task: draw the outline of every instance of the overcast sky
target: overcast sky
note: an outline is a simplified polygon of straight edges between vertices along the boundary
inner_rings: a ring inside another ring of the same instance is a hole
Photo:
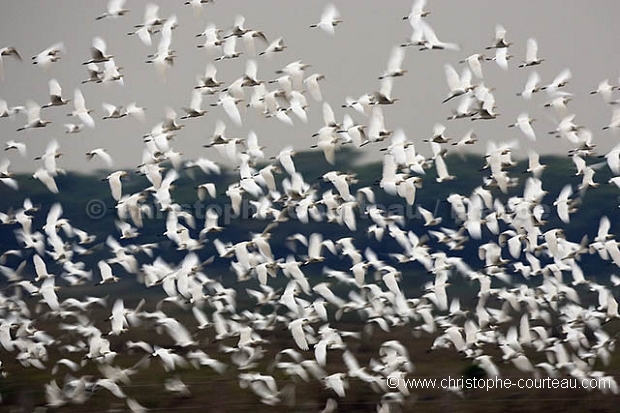
[[[413,30],[402,17],[409,13],[412,1],[335,1],[344,22],[337,27],[335,37],[308,26],[317,21],[326,2],[278,0],[252,1],[220,0],[205,6],[198,16],[180,0],[161,2],[160,17],[176,14],[180,26],[173,32],[172,46],[179,55],[165,80],[144,60],[157,49],[158,35],[150,48],[126,33],[142,21],[146,0],[127,0],[130,13],[118,19],[95,20],[105,9],[106,1],[50,1],[24,0],[1,2],[0,46],[15,46],[22,55],[23,62],[4,57],[5,80],[0,85],[0,95],[10,106],[23,105],[28,98],[45,105],[48,99],[48,80],[58,78],[66,98],[72,98],[75,87],[82,89],[88,107],[95,110],[96,129],[66,136],[62,124],[74,120],[65,116],[74,105],[44,109],[42,118],[54,121],[44,129],[15,132],[27,121],[22,114],[12,119],[0,119],[0,132],[3,142],[12,139],[27,143],[29,152],[25,160],[16,153],[4,153],[15,171],[33,170],[40,166],[33,158],[43,153],[49,140],[57,138],[64,154],[58,163],[65,169],[83,171],[104,166],[97,160],[87,163],[84,152],[103,146],[115,160],[115,168],[133,168],[141,162],[142,136],[162,119],[166,105],[182,113],[181,106],[187,106],[197,77],[213,57],[195,46],[202,41],[194,37],[210,22],[223,29],[231,27],[237,13],[246,16],[245,27],[263,30],[269,41],[281,36],[289,48],[270,59],[247,55],[241,42],[237,46],[244,54],[238,59],[216,63],[218,78],[228,84],[243,74],[247,58],[257,59],[259,79],[274,79],[276,70],[297,59],[312,65],[306,73],[323,73],[327,78],[322,84],[324,99],[331,104],[339,119],[348,109],[340,108],[346,96],[356,97],[379,89],[378,77],[383,71],[392,47],[407,40]],[[547,84],[564,68],[570,68],[573,76],[566,90],[576,95],[568,108],[577,115],[575,121],[592,129],[599,154],[615,145],[618,137],[600,128],[610,122],[612,108],[588,93],[605,77],[616,85],[620,74],[619,31],[620,2],[611,0],[594,2],[553,0],[535,2],[476,0],[429,0],[426,9],[432,12],[426,18],[441,40],[460,43],[461,51],[420,51],[409,47],[403,65],[410,72],[394,81],[393,96],[400,99],[396,104],[383,108],[388,129],[402,128],[421,153],[431,153],[422,140],[430,136],[434,122],[445,123],[448,135],[459,138],[472,126],[479,137],[478,150],[484,151],[487,141],[519,140],[523,149],[530,143],[517,130],[506,128],[524,110],[539,120],[533,124],[539,138],[533,147],[541,153],[566,153],[571,146],[545,133],[555,128],[556,114],[541,107],[549,98],[542,92],[528,103],[514,95],[523,88],[530,70],[536,70]],[[188,159],[201,155],[217,160],[216,152],[201,146],[209,140],[218,117],[228,124],[227,134],[232,137],[244,137],[253,129],[271,156],[288,144],[302,151],[315,143],[311,135],[322,126],[321,104],[309,99],[309,123],[305,125],[295,118],[294,128],[273,119],[264,119],[252,110],[242,112],[244,122],[241,128],[231,123],[220,107],[210,107],[206,117],[188,120],[172,146]],[[504,24],[513,57],[508,71],[501,70],[493,61],[484,63],[485,85],[494,88],[500,116],[495,121],[473,122],[468,120],[446,121],[457,102],[441,103],[448,91],[442,66],[447,62],[462,70],[458,61],[492,43],[496,23]],[[101,36],[125,74],[125,85],[79,84],[88,75],[81,63],[87,60],[93,36]],[[100,120],[104,113],[100,103],[126,104],[133,101],[148,109],[144,125],[134,119]],[[46,70],[30,64],[30,57],[61,40],[68,52]],[[547,60],[537,68],[516,68],[524,56],[527,37],[535,37],[539,44],[539,55]],[[381,144],[365,146],[362,159],[379,159]],[[205,95],[204,107],[217,98]],[[359,123],[367,120],[354,114]],[[266,46],[258,42],[258,51]]]

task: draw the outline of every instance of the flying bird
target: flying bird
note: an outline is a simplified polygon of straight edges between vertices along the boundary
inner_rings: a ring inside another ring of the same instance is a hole
[[[536,136],[531,124],[535,119],[530,117],[527,113],[523,112],[517,118],[517,122],[512,124],[508,125],[508,127],[518,127],[525,136],[532,141],[536,141]]]
[[[8,47],[4,47],[0,48],[0,81],[4,81],[4,57],[7,56],[12,56],[16,59],[20,61],[21,61],[21,57],[19,53],[15,47],[9,46]]]
[[[67,104],[71,100],[67,100],[62,97],[62,91],[61,87],[59,83],[56,79],[51,79],[49,82],[50,102],[42,106],[42,108],[45,108],[53,106],[62,106]]]
[[[112,167],[114,162],[110,155],[107,153],[105,149],[101,148],[96,148],[86,153],[87,158],[88,160],[92,160],[95,156],[99,158],[105,163],[107,167]]]
[[[335,35],[335,28],[338,24],[343,22],[339,15],[337,8],[332,4],[328,4],[323,11],[319,22],[310,26],[312,28],[320,28],[330,35]]]
[[[74,111],[67,115],[79,118],[81,122],[90,128],[94,128],[95,124],[94,120],[90,114],[95,110],[91,109],[87,109],[84,97],[80,89],[75,89],[73,102],[74,104]]]
[[[512,43],[507,42],[505,38],[507,32],[503,25],[497,24],[495,27],[495,39],[493,44],[484,48],[488,49],[508,48]]]
[[[536,39],[532,38],[527,39],[526,52],[526,57],[524,62],[519,65],[519,67],[526,67],[538,65],[542,63],[545,59],[538,58],[538,45]]]
[[[31,100],[27,100],[26,105],[27,117],[28,121],[25,125],[17,129],[17,131],[22,131],[28,129],[38,128],[42,128],[53,122],[46,120],[42,120],[40,116],[40,112],[41,108],[38,104]]]
[[[101,20],[107,18],[116,18],[124,15],[130,11],[124,8],[125,0],[109,0],[108,3],[106,12],[96,18],[96,20]]]
[[[31,58],[33,64],[46,68],[52,63],[57,62],[61,57],[61,53],[67,53],[63,42],[59,42],[61,43],[56,43],[44,50],[39,53]]]
[[[87,65],[91,63],[102,63],[108,61],[115,56],[106,54],[106,44],[104,40],[100,37],[95,37],[92,42],[91,53],[91,59],[87,61],[82,63],[83,65]]]

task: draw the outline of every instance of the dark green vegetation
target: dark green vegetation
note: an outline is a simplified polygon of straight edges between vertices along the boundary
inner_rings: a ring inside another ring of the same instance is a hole
[[[151,367],[132,376],[132,384],[122,388],[143,405],[156,411],[292,411],[285,405],[273,407],[261,405],[254,393],[239,388],[238,373],[232,366],[221,376],[205,366],[198,371],[191,366],[172,373],[163,371],[158,360],[149,360]],[[91,176],[70,174],[57,179],[60,194],[52,195],[37,181],[19,175],[20,192],[0,187],[0,211],[18,210],[26,196],[42,208],[35,216],[32,228],[39,229],[44,225],[48,207],[58,201],[71,224],[97,236],[92,255],[78,257],[91,269],[99,259],[109,258],[110,254],[104,242],[109,234],[116,234],[114,204],[107,182],[101,182],[108,172],[100,171]],[[615,411],[617,400],[613,397],[583,390],[532,390],[470,391],[464,399],[442,390],[411,390],[417,397],[404,405],[404,410],[411,411]],[[354,167],[355,152],[342,150],[338,155],[338,171],[357,173],[358,182],[353,188],[372,186],[385,210],[406,216],[404,229],[424,234],[423,222],[415,207],[421,205],[443,217],[443,226],[458,229],[445,198],[452,193],[468,194],[482,184],[479,171],[485,160],[478,156],[449,157],[445,160],[457,180],[440,184],[435,182],[434,169],[428,170],[413,207],[407,207],[402,199],[386,195],[374,184],[381,173],[381,163]],[[410,377],[442,378],[481,374],[471,367],[472,363],[451,349],[430,350],[435,337],[409,325],[394,327],[387,334],[371,324],[364,325],[355,314],[347,314],[339,321],[331,321],[334,315],[330,309],[330,324],[340,330],[363,332],[362,339],[347,339],[347,343],[363,367],[372,358],[377,358],[379,345],[388,340],[397,340],[406,345],[415,368]],[[594,177],[601,185],[586,192],[569,225],[560,223],[552,203],[565,184],[578,185],[582,177],[576,176],[570,158],[544,158],[540,161],[548,166],[543,175],[543,187],[548,193],[541,203],[547,208],[545,228],[563,227],[568,240],[579,242],[585,234],[591,239],[596,235],[600,216],[607,215],[615,226],[620,216],[618,209],[620,190],[606,183],[611,176],[605,166]],[[218,351],[221,345],[234,347],[237,337],[215,343],[212,329],[196,330],[191,312],[161,301],[165,296],[160,286],[146,287],[116,266],[122,282],[109,286],[94,286],[99,280],[96,272],[93,283],[70,288],[58,280],[60,298],[107,297],[109,308],[117,296],[124,299],[126,307],[133,307],[144,297],[147,302],[145,310],[154,311],[159,308],[190,327],[190,331],[206,353],[229,364],[229,356]],[[7,377],[0,379],[0,390],[5,406],[23,406],[27,412],[46,403],[42,385],[63,374],[51,375],[52,361],[66,356],[79,362],[79,356],[50,352],[48,369],[23,368],[4,350],[0,355]],[[357,231],[353,233],[334,223],[314,223],[305,226],[292,219],[272,230],[271,246],[275,257],[286,257],[291,251],[285,239],[290,234],[320,232],[326,240],[352,236],[358,249],[372,248],[382,260],[399,248],[388,236],[380,243],[365,234],[371,220],[360,211]],[[234,171],[225,171],[222,176],[205,175],[195,170],[195,177],[184,176],[175,182],[172,197],[198,220],[195,238],[202,225],[206,207],[215,205],[231,213],[224,193],[229,183],[239,179]],[[263,231],[269,222],[252,218],[252,208],[245,204],[241,216],[220,217],[224,232],[206,237],[207,246],[198,252],[203,261],[216,254],[211,241],[216,237],[223,241],[238,242]],[[128,340],[142,340],[170,348],[174,343],[167,335],[147,324],[118,337],[110,337],[111,349],[119,353],[115,361],[118,366],[129,367],[145,358],[143,351],[127,352],[122,344]],[[245,288],[258,288],[255,280],[239,282],[229,268],[229,259],[217,258],[203,270],[210,277],[237,289],[237,314],[246,309],[256,310],[255,303],[245,292]],[[152,219],[146,219],[138,239],[140,243],[157,242],[156,255],[169,262],[178,263],[186,253],[176,250],[162,234],[165,230],[165,214],[155,211]],[[281,389],[293,381],[267,365],[278,350],[296,346],[287,330],[277,329],[262,336],[270,342],[264,347],[268,353],[256,370],[272,373]],[[298,381],[295,392],[297,411],[320,411],[326,400],[335,395],[314,379],[309,383]],[[340,412],[376,411],[377,396],[351,378],[346,398],[338,403]],[[320,177],[331,169],[319,152],[297,154],[295,161],[308,183],[330,188]],[[404,277],[400,285],[406,297],[419,297],[423,292],[423,285],[433,279],[418,262],[398,266]],[[86,405],[62,407],[59,411],[93,412],[126,409],[125,403],[110,397],[106,390],[98,390]],[[459,297],[464,308],[475,305],[478,285],[457,275],[451,278],[447,297]],[[609,275],[618,269],[586,255],[580,263],[587,278],[608,286]],[[320,270],[323,266],[346,271],[351,263],[346,257],[335,257],[328,254],[322,265],[309,264],[303,272],[313,280],[328,280]],[[519,185],[505,195],[493,188],[493,195],[505,203],[508,197],[523,193],[526,164],[522,162],[510,170],[511,176],[519,178]],[[179,376],[190,388],[192,396],[176,397],[163,391],[164,379]],[[477,246],[490,237],[484,232],[482,241],[450,254],[462,257],[476,271],[483,265],[478,258]],[[197,201],[195,186],[214,181],[220,195],[214,200]],[[13,236],[15,225],[5,225],[0,228],[1,251],[20,247]],[[61,336],[57,317],[41,316],[33,327]],[[89,316],[102,331],[107,331],[109,310],[94,306]],[[133,174],[123,185],[124,194],[138,191],[148,186],[145,178]],[[345,370],[339,349],[328,352],[328,373]],[[102,201],[108,209],[102,217],[93,218],[87,213],[89,202]],[[582,306],[595,305],[596,295],[585,286],[578,286]],[[509,364],[499,362],[503,377],[525,377]],[[620,370],[620,359],[615,353],[609,366],[599,367],[613,375]],[[48,310],[33,297],[27,301],[34,314]],[[282,274],[268,283],[276,289],[286,286],[287,279]],[[336,295],[345,296],[348,288],[331,279]],[[620,329],[616,319],[605,327],[612,335]],[[487,345],[487,353],[501,360],[500,350]],[[513,283],[539,283],[514,274]],[[90,363],[79,374],[97,374],[96,368]],[[447,249],[430,238],[428,243],[434,251]],[[534,361],[544,361],[544,354],[527,354]],[[140,264],[153,261],[147,255],[138,254]],[[48,271],[62,271],[48,259]],[[259,311],[265,315],[273,310],[266,306]],[[9,265],[20,263],[16,258],[10,258]],[[30,261],[25,273],[34,272]],[[9,292],[13,287],[5,283],[3,288]],[[492,287],[504,286],[499,280]],[[176,348],[180,355],[187,350]]]
[[[578,243],[585,234],[591,239],[596,235],[600,218],[607,215],[613,224],[615,218],[620,218],[620,190],[607,181],[613,176],[605,165],[598,169],[594,179],[601,186],[589,190],[581,198],[576,188],[581,182],[570,159],[565,157],[541,157],[541,163],[547,165],[542,177],[543,187],[548,193],[540,203],[544,208],[545,229],[559,227],[564,229],[567,239]],[[96,171],[91,175],[70,173],[56,178],[61,192],[56,195],[51,193],[39,182],[26,175],[17,175],[21,190],[17,192],[0,185],[0,211],[18,210],[26,197],[44,209],[35,216],[33,227],[38,229],[45,223],[46,209],[57,201],[62,205],[65,217],[70,219],[71,224],[97,236],[98,242],[103,243],[108,234],[117,234],[115,203],[110,194],[108,183],[100,180],[107,176],[107,171]],[[459,228],[449,205],[445,200],[452,192],[468,196],[477,187],[484,185],[480,171],[485,165],[484,159],[476,155],[448,156],[446,161],[451,173],[459,178],[450,182],[436,183],[434,168],[429,169],[423,179],[423,188],[417,191],[415,205],[407,206],[403,199],[388,195],[377,186],[383,169],[380,162],[355,166],[356,151],[344,149],[337,154],[338,171],[356,174],[358,182],[351,188],[372,187],[376,195],[376,204],[383,206],[385,211],[406,216],[405,229],[421,234],[425,232],[424,222],[417,210],[418,204],[444,218],[443,226],[455,229]],[[252,197],[245,197],[241,214],[235,216],[225,193],[228,185],[239,180],[236,171],[224,170],[222,175],[206,175],[196,169],[188,172],[175,182],[171,192],[174,200],[186,211],[196,216],[198,233],[203,223],[204,214],[209,207],[216,207],[220,213],[220,225],[225,226],[225,231],[215,235],[223,241],[237,241],[248,239],[249,234],[262,232],[270,222],[253,218],[255,208],[246,201]],[[352,234],[346,227],[335,224],[319,223],[304,226],[293,219],[280,225],[272,234],[272,247],[275,256],[286,256],[290,251],[284,243],[286,236],[299,232],[307,235],[313,232],[321,232],[325,238],[336,239],[347,236],[355,237],[357,248],[363,251],[366,243],[379,254],[393,251],[395,242],[378,243],[365,234],[372,221],[363,211],[357,211],[358,229]],[[185,255],[176,253],[162,234],[165,230],[165,212],[157,211],[156,205],[149,203],[153,208],[153,218],[144,217],[145,226],[140,231],[140,243],[159,242],[161,253],[166,259]],[[335,169],[324,160],[321,152],[303,152],[295,156],[295,161],[307,182],[327,190],[334,187],[320,179],[323,174]],[[559,220],[553,203],[565,184],[572,184],[575,193],[572,198],[579,198],[579,210],[571,216],[571,224],[564,224]],[[510,176],[519,179],[519,185],[510,189],[509,194],[503,194],[496,188],[490,188],[494,197],[505,203],[509,197],[523,194],[523,184],[530,174],[526,173],[527,160],[509,169]],[[141,191],[150,185],[145,177],[134,174],[123,180],[123,194],[129,194]],[[196,194],[196,186],[208,182],[215,183],[218,195],[216,199],[199,200]],[[18,246],[11,234],[15,226],[1,226],[0,240],[3,251]],[[450,253],[464,258],[468,263],[477,262],[477,249],[467,249]],[[609,275],[608,269],[597,265],[587,269],[590,276]],[[89,213],[89,202],[104,205],[107,209],[100,214],[98,209],[94,218]],[[213,246],[208,245],[200,255],[205,259],[214,254]],[[484,243],[488,236],[488,231],[480,242]]]

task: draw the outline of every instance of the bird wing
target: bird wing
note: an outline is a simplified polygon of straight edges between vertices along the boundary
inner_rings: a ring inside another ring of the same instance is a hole
[[[112,194],[112,199],[113,197],[116,201],[120,201],[122,193],[122,188],[121,179],[120,175],[115,175],[108,179],[108,182],[110,186],[110,191]]]
[[[241,126],[242,124],[241,116],[238,108],[236,104],[235,100],[232,96],[228,95],[222,101],[222,105],[225,111],[230,118],[236,125]]]
[[[236,39],[238,39],[234,36],[231,36],[226,39],[222,45],[223,53],[226,56],[231,56],[235,54],[236,52]]]
[[[295,342],[300,349],[307,351],[309,348],[308,343],[305,336],[305,332],[303,331],[303,327],[301,323],[293,323],[289,325]]]
[[[84,97],[82,93],[79,89],[75,89],[74,94],[74,104],[76,111],[81,112],[85,112],[87,111]]]
[[[126,112],[140,121],[143,122],[145,118],[144,108],[140,107],[137,106],[135,102],[130,102],[126,107]]]
[[[572,186],[569,184],[562,189],[557,199],[557,213],[561,220],[565,223],[569,223],[569,213],[568,200],[572,193]]]
[[[101,149],[102,150],[97,151],[97,154],[108,167],[111,167],[113,164],[114,163],[112,158],[105,150]]]
[[[44,278],[49,276],[48,272],[47,271],[45,263],[41,257],[37,254],[36,253],[33,257],[33,262],[35,267],[35,271],[38,277],[40,278]]]
[[[534,38],[530,38],[527,40],[526,53],[526,62],[533,62],[537,60],[537,56],[538,48],[537,42]]]
[[[312,233],[308,240],[308,256],[311,258],[316,258],[320,257],[323,238],[320,233]]]
[[[619,249],[617,241],[613,240],[608,240],[605,244],[605,248],[608,252],[614,263],[619,267],[620,267],[620,249]]]
[[[205,78],[210,79],[215,79],[217,71],[216,67],[211,63],[210,62],[206,64],[205,73]]]
[[[506,30],[501,24],[497,24],[495,28],[495,42],[496,44],[502,42],[505,38],[506,34]]]
[[[478,78],[482,79],[483,77],[482,66],[479,59],[479,55],[473,55],[473,56],[467,59],[468,66],[469,66],[471,70]]]
[[[106,53],[106,44],[104,40],[100,37],[95,37],[93,40],[92,44],[93,48],[93,58],[98,59],[96,58],[104,57]]]
[[[496,63],[504,70],[508,70],[508,59],[507,48],[497,48],[496,50],[495,59]]]
[[[393,85],[393,78],[391,77],[384,77],[381,81],[380,93],[384,96],[389,99],[391,98],[391,93]]]
[[[525,89],[526,91],[530,91],[536,88],[537,85],[540,81],[540,77],[537,72],[536,73],[535,71],[530,74],[526,83]]]
[[[51,79],[49,82],[49,87],[50,95],[53,96],[61,96],[61,87],[59,83],[56,79]]]
[[[97,265],[101,273],[102,279],[105,280],[112,279],[113,277],[112,270],[110,266],[106,261],[100,260]]]
[[[109,0],[108,5],[108,11],[113,12],[121,11],[124,6],[126,0]]]
[[[199,90],[194,90],[192,94],[192,95],[190,103],[190,109],[191,109],[197,112],[200,112],[203,98],[203,93]]]
[[[38,179],[47,187],[50,192],[57,194],[59,191],[53,177],[46,169],[40,168],[35,172],[34,176]]]
[[[58,299],[55,292],[54,285],[55,279],[52,277],[45,279],[40,290],[39,290],[44,300],[48,305],[51,309],[55,311],[59,309],[59,304]]]
[[[444,64],[444,68],[446,79],[446,80],[451,91],[459,89],[461,85],[461,82],[458,74],[452,65],[448,64]]]
[[[600,220],[598,232],[597,237],[598,238],[604,242],[609,232],[609,231],[611,224],[609,219],[607,216],[603,216]]]
[[[323,118],[325,125],[329,126],[337,124],[336,123],[335,116],[330,104],[328,102],[324,102],[322,108]]]
[[[60,203],[56,203],[54,204],[53,204],[48,213],[46,220],[46,226],[50,231],[55,232],[55,227],[57,222],[64,212]]]
[[[572,76],[570,69],[566,68],[559,73],[553,81],[552,84],[557,85],[558,85],[565,82],[571,78]]]
[[[462,335],[461,334],[458,327],[454,326],[451,327],[445,330],[446,333],[457,351],[462,351],[466,346],[465,342]]]
[[[160,19],[158,17],[159,5],[151,3],[150,3],[146,5],[144,15],[144,21],[145,25],[150,25],[155,21]]]
[[[316,76],[311,76],[306,79],[304,83],[308,89],[308,90],[313,98],[317,101],[321,101],[322,99],[322,94]]]
[[[463,69],[459,78],[460,89],[466,90],[470,88],[471,88],[472,73],[468,66]]]
[[[520,114],[517,120],[518,125],[522,133],[528,138],[533,141],[537,140],[536,139],[536,136],[534,131],[531,125],[529,116],[527,113],[524,113]]]
[[[449,173],[447,169],[447,167],[444,160],[442,156],[438,155],[435,159],[435,165],[437,172],[438,178],[443,179],[449,177]]]
[[[257,79],[257,65],[255,60],[251,59],[246,62],[246,66],[245,75],[251,79]]]
[[[336,8],[333,4],[328,4],[324,9],[321,16],[321,22],[331,23],[336,16],[337,18],[338,12]]]
[[[389,290],[395,294],[399,294],[400,291],[398,282],[397,281],[394,273],[390,271],[390,273],[385,274],[382,278]]]
[[[620,175],[620,145],[615,146],[606,156],[607,162],[610,169],[615,175]],[[616,109],[614,112],[615,116],[620,117],[620,110]]]
[[[387,63],[387,73],[391,73],[400,71],[405,54],[404,48],[398,46],[393,47],[393,48]]]
[[[28,122],[31,123],[36,121],[40,119],[40,106],[32,100],[28,100],[26,103]]]
[[[117,111],[117,107],[111,104],[104,102],[103,101],[102,106],[107,113],[107,116],[111,116]]]

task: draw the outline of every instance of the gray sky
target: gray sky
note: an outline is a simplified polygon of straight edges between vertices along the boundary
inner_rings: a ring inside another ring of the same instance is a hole
[[[0,46],[15,46],[24,58],[22,62],[4,58],[5,80],[0,85],[0,97],[13,106],[31,99],[42,105],[48,100],[48,79],[58,78],[66,98],[72,98],[75,87],[82,89],[88,107],[95,110],[96,129],[66,136],[61,124],[74,121],[64,115],[74,109],[72,105],[43,109],[43,117],[54,122],[44,129],[16,132],[26,121],[22,114],[12,119],[0,119],[0,134],[4,143],[10,139],[26,142],[30,151],[24,160],[16,153],[2,153],[10,159],[13,171],[35,170],[40,164],[32,159],[43,153],[48,141],[57,138],[64,154],[58,164],[67,170],[84,170],[104,166],[100,161],[87,162],[84,153],[91,149],[104,146],[115,160],[115,168],[132,168],[141,162],[142,136],[163,117],[166,105],[182,114],[181,107],[188,105],[197,76],[214,57],[195,47],[202,41],[194,37],[211,21],[224,30],[232,25],[236,14],[246,16],[245,27],[263,30],[270,41],[281,36],[289,48],[269,60],[256,56],[259,79],[274,79],[276,70],[297,59],[313,65],[306,73],[323,73],[327,79],[322,84],[324,100],[330,103],[339,119],[346,111],[340,107],[346,96],[356,97],[379,89],[378,77],[384,69],[392,47],[407,40],[411,33],[410,24],[401,18],[409,12],[412,1],[335,1],[344,22],[336,28],[335,37],[307,26],[318,21],[326,2],[275,0],[256,1],[220,0],[204,6],[202,15],[197,15],[180,0],[160,2],[160,17],[176,14],[180,25],[173,33],[172,45],[179,55],[164,82],[152,66],[144,63],[148,54],[156,51],[158,35],[150,48],[126,33],[142,21],[146,0],[127,0],[130,13],[118,19],[95,20],[104,10],[107,2],[22,0],[1,3]],[[539,139],[533,146],[541,153],[565,153],[571,146],[546,134],[555,127],[555,113],[541,107],[549,98],[543,92],[527,103],[514,95],[523,88],[530,70],[538,70],[543,84],[548,83],[564,68],[570,68],[573,76],[566,90],[575,94],[568,110],[577,115],[575,121],[591,129],[600,154],[617,143],[617,136],[600,128],[610,122],[612,108],[588,93],[605,77],[616,85],[620,74],[620,54],[614,52],[614,43],[620,36],[617,18],[620,14],[620,2],[611,0],[594,2],[551,0],[536,2],[469,0],[429,0],[426,9],[432,12],[426,18],[441,40],[460,43],[461,51],[420,52],[409,47],[403,65],[410,72],[394,81],[393,96],[400,99],[395,105],[383,108],[388,129],[402,128],[421,153],[431,153],[422,140],[430,136],[434,122],[445,123],[448,135],[459,138],[472,126],[480,139],[476,149],[484,151],[489,140],[499,141],[519,140],[523,149],[530,143],[516,130],[507,128],[523,110],[539,120],[533,124]],[[295,118],[294,128],[273,119],[264,119],[253,110],[242,111],[244,123],[240,128],[231,123],[221,108],[212,107],[206,117],[186,121],[173,146],[189,159],[198,155],[217,160],[216,152],[201,146],[210,139],[216,119],[224,119],[230,137],[244,137],[253,129],[270,156],[289,144],[300,150],[309,148],[316,141],[310,136],[322,126],[321,105],[309,98],[309,123],[305,125]],[[494,88],[500,117],[492,122],[446,121],[456,103],[440,104],[448,91],[442,66],[449,62],[461,71],[459,60],[473,53],[484,52],[484,47],[492,42],[496,23],[505,25],[512,55],[509,71],[503,71],[493,62],[484,63],[485,85]],[[124,69],[125,85],[79,84],[88,75],[81,63],[88,59],[92,37],[101,36],[107,43],[108,51]],[[101,121],[103,101],[121,105],[134,101],[148,109],[145,124],[129,118]],[[30,57],[61,40],[68,53],[45,70],[30,64]],[[248,55],[244,52],[239,59],[216,63],[218,78],[228,84],[243,74]],[[538,39],[539,55],[547,60],[535,68],[518,69],[528,36]],[[381,144],[364,147],[364,159],[379,159]],[[204,107],[217,98],[205,95]],[[354,114],[356,121],[367,122],[364,118]],[[238,49],[245,52],[239,41]]]

